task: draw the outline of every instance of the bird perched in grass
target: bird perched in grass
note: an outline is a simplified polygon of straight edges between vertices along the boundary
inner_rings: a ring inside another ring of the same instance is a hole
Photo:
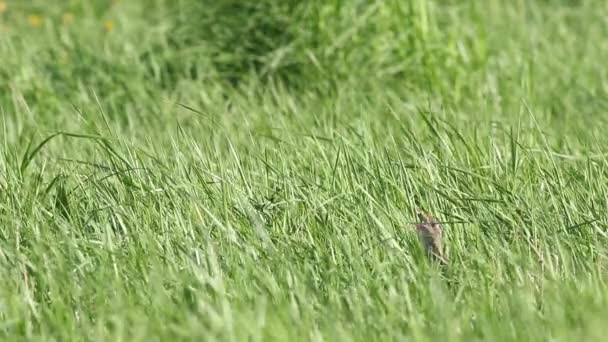
[[[442,265],[446,265],[447,261],[443,249],[443,227],[430,215],[422,211],[417,211],[417,215],[420,222],[416,224],[418,235],[428,256],[433,260],[439,261]]]

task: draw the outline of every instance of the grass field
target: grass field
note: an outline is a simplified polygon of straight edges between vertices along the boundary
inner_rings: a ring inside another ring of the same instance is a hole
[[[0,0],[0,340],[119,341],[219,340],[223,341],[476,340],[550,341],[602,340],[608,319],[608,80],[608,2],[599,0],[477,1],[376,0],[244,1],[227,0],[37,1]],[[441,269],[426,260],[413,227],[416,209],[425,209],[444,221],[449,267]]]

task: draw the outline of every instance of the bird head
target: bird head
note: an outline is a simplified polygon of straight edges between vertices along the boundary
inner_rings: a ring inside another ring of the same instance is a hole
[[[431,221],[428,219],[430,219],[429,215],[425,213],[425,212],[421,210],[417,210],[416,213],[417,216],[420,221],[420,222],[425,223]]]

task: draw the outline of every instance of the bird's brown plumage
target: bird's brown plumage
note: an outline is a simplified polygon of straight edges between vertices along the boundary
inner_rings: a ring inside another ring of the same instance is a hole
[[[421,223],[416,224],[417,231],[426,253],[429,257],[438,261],[443,264],[448,264],[443,249],[443,227],[430,215],[421,211],[416,212]]]

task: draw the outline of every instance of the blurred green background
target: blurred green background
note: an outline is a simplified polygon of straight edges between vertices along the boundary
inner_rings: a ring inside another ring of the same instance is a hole
[[[605,150],[608,143],[608,43],[608,2],[599,0],[461,0],[328,0],[292,1],[180,0],[52,1],[0,0],[0,337],[9,340],[376,340],[602,340],[608,315],[607,250],[608,167]],[[447,222],[445,241],[451,267],[443,271],[425,261],[411,223],[420,207]]]

